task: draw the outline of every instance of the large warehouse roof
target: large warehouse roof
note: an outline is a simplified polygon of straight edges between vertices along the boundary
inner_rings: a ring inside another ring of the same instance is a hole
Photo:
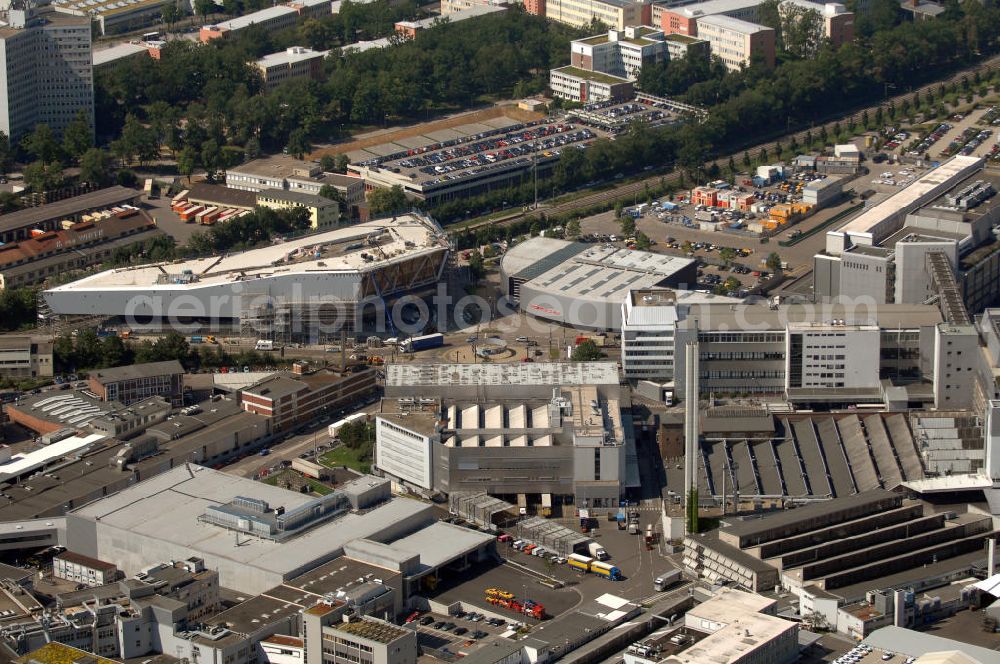
[[[10,231],[53,220],[71,217],[85,211],[110,207],[136,199],[141,195],[139,191],[120,186],[113,186],[43,205],[28,208],[0,216],[0,232]]]
[[[419,502],[396,498],[364,513],[347,513],[319,524],[298,536],[282,542],[256,537],[240,536],[238,546],[234,546],[235,532],[202,520],[207,508],[227,505],[242,496],[265,501],[272,507],[284,507],[287,514],[313,500],[309,496],[193,464],[185,464],[76,510],[72,516],[96,523],[97,528],[113,528],[126,537],[143,538],[163,544],[161,549],[148,551],[149,564],[170,555],[179,548],[204,558],[212,566],[221,558],[247,567],[283,575],[297,573],[308,564],[321,562],[340,552],[346,543],[357,538],[372,537],[411,521],[429,520],[430,507]],[[116,561],[118,551],[95,551],[100,558]],[[222,579],[231,583],[235,579]]]
[[[974,658],[982,664],[1000,664],[1000,652],[963,642],[926,633],[890,625],[876,630],[862,642],[874,648],[885,651],[890,651],[913,657],[919,657],[932,652],[959,651]]]
[[[958,155],[917,179],[913,183],[876,205],[869,208],[840,228],[833,232],[848,234],[858,234],[871,233],[873,229],[887,217],[901,210],[908,212],[928,202],[933,198],[941,194],[943,187],[955,182],[959,178],[967,175],[967,170],[982,164],[983,160],[977,157]]]
[[[689,321],[696,320],[700,329],[705,331],[758,330],[780,330],[793,323],[824,323],[836,320],[843,320],[845,326],[875,324],[884,329],[911,329],[936,325],[944,321],[939,310],[935,305],[911,304],[897,304],[847,305],[839,303],[810,305],[802,304],[781,305],[775,309],[765,304],[749,305],[733,309],[732,305],[707,303],[692,306],[685,319]]]
[[[400,551],[416,553],[420,555],[421,568],[438,569],[462,556],[484,547],[495,539],[494,535],[442,522],[437,522],[412,534],[390,543],[391,547]]]
[[[619,385],[617,364],[613,362],[593,362],[585,363],[556,362],[550,363],[440,364],[387,364],[385,383],[387,387],[511,385],[545,385],[558,386],[581,385]]]
[[[513,248],[504,259],[504,272],[509,276],[526,279],[536,290],[556,294],[574,294],[594,299],[623,301],[629,290],[657,285],[693,263],[691,259],[601,245],[586,245],[544,238],[536,247],[537,239],[533,239]],[[508,259],[511,266],[525,265],[516,274],[508,268]],[[555,241],[562,244],[558,247],[554,246]],[[531,255],[537,259],[530,263]]]
[[[369,271],[401,258],[407,258],[446,246],[440,226],[428,218],[412,215],[405,215],[397,218],[373,221],[309,235],[236,254],[195,259],[178,262],[108,270],[53,289],[52,292],[83,290],[110,290],[133,289],[144,291],[153,287],[173,290],[210,284],[228,284],[290,273],[328,273]],[[370,245],[368,239],[377,239],[377,247]]]

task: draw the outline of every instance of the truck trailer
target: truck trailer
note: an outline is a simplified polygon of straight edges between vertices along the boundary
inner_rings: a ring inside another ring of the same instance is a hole
[[[678,569],[673,569],[657,577],[654,581],[654,590],[658,592],[663,591],[681,581],[681,571]]]
[[[444,345],[444,336],[440,333],[435,333],[416,337],[412,337],[400,343],[399,350],[404,353],[409,353],[434,348],[440,347]]]
[[[593,561],[590,566],[590,571],[595,574],[604,578],[615,581],[622,580],[622,577],[620,569],[613,565],[598,561]]]

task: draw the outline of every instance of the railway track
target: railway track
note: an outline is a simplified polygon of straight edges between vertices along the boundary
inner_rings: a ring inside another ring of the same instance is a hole
[[[859,109],[848,115],[833,118],[820,125],[782,136],[774,140],[724,155],[705,163],[706,169],[714,164],[720,167],[727,165],[730,159],[742,158],[742,153],[747,152],[752,159],[758,158],[765,149],[771,154],[780,143],[787,143],[793,139],[800,143],[804,141],[808,133],[820,131],[823,126],[830,130],[838,123],[859,122],[865,113],[873,114],[890,100],[898,106],[907,100],[911,102],[918,95],[922,96],[944,84],[951,84],[976,73],[989,74],[1000,68],[1000,54],[974,67],[960,71],[948,78],[930,83],[910,92],[895,96],[885,102]],[[584,195],[569,201],[553,205],[540,205],[538,209],[528,212],[519,212],[462,227],[462,233],[493,225],[503,226],[520,220],[537,213],[544,213],[550,216],[570,213],[600,205],[614,204],[619,201],[624,203],[634,199],[637,195],[646,191],[647,187],[653,188],[662,185],[678,185],[680,174],[674,170],[665,173],[622,185],[613,189]]]

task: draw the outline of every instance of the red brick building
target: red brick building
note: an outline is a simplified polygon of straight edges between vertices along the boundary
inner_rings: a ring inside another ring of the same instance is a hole
[[[318,371],[300,374],[288,372],[282,372],[269,377],[241,391],[240,398],[241,406],[245,411],[273,418],[273,431],[278,432],[295,428],[327,413],[356,405],[373,394],[376,386],[374,369],[366,369],[360,372],[341,375],[330,371]]]

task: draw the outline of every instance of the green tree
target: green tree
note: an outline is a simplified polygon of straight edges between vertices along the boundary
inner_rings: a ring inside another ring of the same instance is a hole
[[[297,159],[302,159],[305,153],[308,153],[311,149],[311,147],[307,132],[303,128],[298,128],[290,132],[287,147],[288,154],[294,155]]]
[[[9,171],[13,164],[15,159],[15,154],[8,137],[6,133],[0,131],[0,173],[6,174]]]
[[[566,225],[565,233],[567,238],[576,238],[580,236],[582,231],[581,226],[579,219],[571,219]]]
[[[0,290],[0,330],[5,331],[17,330],[37,324],[37,310],[36,306],[38,290],[31,288],[15,288]]]
[[[729,247],[722,247],[719,251],[719,258],[727,265],[733,261],[736,257],[736,251]]]
[[[79,331],[75,340],[75,349],[76,366],[81,369],[85,369],[98,367],[101,363],[102,357],[102,342],[93,328],[87,328]]]
[[[53,340],[53,360],[56,371],[75,371],[76,367],[76,362],[74,346],[72,337],[68,333],[60,336]]]
[[[772,273],[779,271],[781,268],[782,261],[780,255],[776,252],[771,252],[766,259],[766,265]]]
[[[361,449],[374,443],[374,428],[369,422],[348,422],[339,429],[337,436],[345,446],[351,449]]]
[[[101,343],[100,354],[100,365],[103,367],[116,367],[121,366],[130,362],[129,351],[120,337],[116,335],[112,335],[104,338]]]
[[[91,148],[82,154],[79,161],[80,165],[80,180],[100,186],[106,186],[113,181],[113,174],[112,161],[110,155],[100,148]]]
[[[396,212],[404,210],[409,207],[409,203],[402,189],[398,184],[390,188],[376,188],[368,194],[368,201],[370,212],[374,215]]]
[[[350,163],[350,158],[345,154],[338,154],[336,158],[335,167],[334,171],[340,173],[347,173],[347,168]]]
[[[635,235],[636,245],[637,249],[642,250],[648,250],[653,245],[652,241],[646,234],[641,231],[637,231]]]
[[[328,154],[324,154],[320,160],[320,167],[323,172],[334,172],[336,168],[336,160],[334,156]]]
[[[250,160],[259,158],[262,153],[260,142],[256,137],[250,137],[246,142],[244,146],[244,152],[246,159]]]
[[[636,230],[636,220],[629,215],[625,215],[620,218],[620,230],[622,235],[626,237],[632,236]]]
[[[593,340],[588,339],[576,346],[571,355],[571,360],[575,362],[586,362],[593,361],[603,358],[603,353]]]
[[[94,136],[88,117],[83,111],[79,111],[73,121],[68,124],[63,133],[63,150],[70,159],[77,161],[94,145]]]
[[[477,284],[479,281],[486,273],[483,257],[478,250],[470,252],[469,265],[470,276],[474,285]]]
[[[194,0],[193,8],[196,14],[204,19],[210,14],[214,13],[217,9],[217,6],[213,0]]]
[[[161,19],[167,26],[168,30],[181,19],[183,15],[177,4],[169,3],[163,6],[161,10]]]
[[[191,182],[191,177],[197,165],[198,154],[189,146],[185,146],[177,155],[177,160],[178,172],[187,178],[188,182]]]
[[[210,178],[214,178],[216,172],[223,167],[222,153],[218,142],[214,138],[206,140],[202,143],[200,153],[200,159],[201,163],[208,173]]]
[[[27,165],[24,169],[23,174],[24,182],[32,191],[40,193],[57,189],[64,185],[63,165],[57,161],[45,163],[39,160]]]
[[[624,207],[622,201],[615,201],[614,208],[614,215],[616,219],[621,219],[623,215],[623,211]]]
[[[61,150],[53,132],[49,126],[43,122],[35,126],[35,130],[24,137],[21,142],[22,149],[31,156],[41,161],[50,162],[57,160],[61,155]]]

